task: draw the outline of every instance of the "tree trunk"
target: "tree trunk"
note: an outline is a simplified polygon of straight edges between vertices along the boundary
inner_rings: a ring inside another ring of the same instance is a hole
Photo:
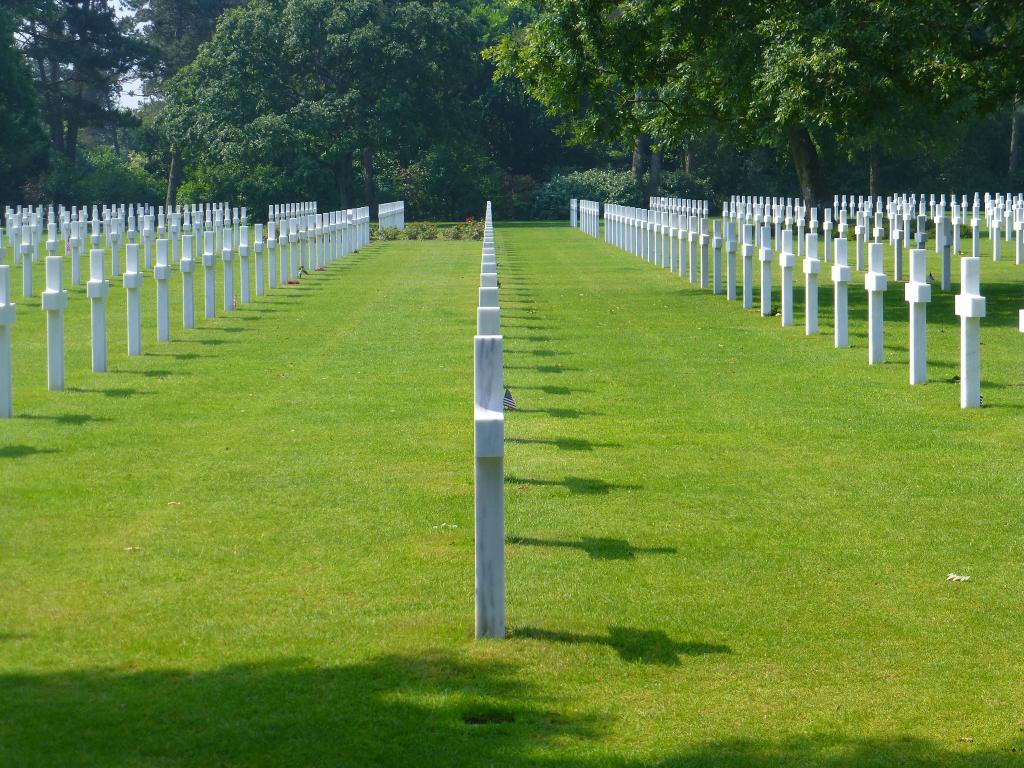
[[[1022,121],[1024,121],[1024,100],[1017,98],[1014,102],[1012,107],[1011,124],[1011,131],[1008,164],[1008,177],[1011,182],[1015,179],[1019,167],[1020,149],[1022,138]]]
[[[880,155],[876,145],[872,145],[868,152],[869,178],[868,190],[869,196],[874,197],[879,196],[880,180]]]
[[[376,186],[374,172],[374,159],[375,153],[374,149],[367,147],[362,150],[362,160],[364,183],[364,194],[365,204],[370,207],[371,216],[375,215],[376,211]]]
[[[350,155],[345,155],[342,159],[340,163],[335,169],[335,182],[337,187],[339,198],[339,205],[340,209],[345,210],[351,208],[352,194],[352,159]]]
[[[167,179],[167,185],[165,205],[168,209],[172,209],[176,204],[176,198],[181,179],[182,163],[180,151],[176,148],[172,147]]]
[[[693,160],[693,151],[690,145],[687,145],[684,150],[683,167],[684,172],[688,174],[692,174],[694,161]]]
[[[649,181],[647,191],[649,197],[656,194],[660,185],[662,169],[662,156],[660,151],[656,151],[651,154],[650,163],[650,170]]]
[[[643,178],[649,161],[650,149],[650,137],[646,134],[639,134],[634,141],[633,153],[631,170],[634,182],[641,190],[643,186]]]
[[[797,124],[786,127],[786,135],[804,201],[809,207],[821,207],[828,203],[828,188],[823,165],[809,132],[805,126]]]

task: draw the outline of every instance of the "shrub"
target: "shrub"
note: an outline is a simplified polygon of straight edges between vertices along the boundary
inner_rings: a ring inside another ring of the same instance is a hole
[[[642,204],[642,196],[629,171],[592,169],[583,171],[577,171],[554,176],[538,188],[533,198],[532,211],[534,218],[545,220],[559,220],[568,218],[568,201],[573,198],[637,206]]]
[[[391,241],[400,239],[401,233],[396,227],[384,227],[382,228],[377,225],[372,225],[371,230],[371,238],[383,241]],[[376,232],[373,232],[374,228],[376,228]]]
[[[410,240],[434,240],[438,239],[439,233],[439,228],[434,224],[426,222],[414,222],[406,225],[405,229],[402,231],[403,239]]]

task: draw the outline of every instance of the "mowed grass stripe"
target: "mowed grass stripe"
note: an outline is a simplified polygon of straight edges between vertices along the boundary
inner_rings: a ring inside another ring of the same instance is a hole
[[[583,234],[551,228],[498,230],[513,246],[504,284],[528,303],[505,311],[510,383],[522,409],[508,423],[509,532],[532,543],[510,548],[512,624],[527,636],[588,638],[598,650],[623,628],[650,639],[655,657],[662,641],[713,649],[692,659],[680,650],[679,664],[616,667],[622,686],[659,689],[658,708],[668,710],[661,725],[629,734],[671,749],[681,723],[697,732],[683,740],[727,739],[739,729],[757,739],[823,731],[883,740],[917,736],[959,750],[954,733],[997,746],[1018,738],[1005,704],[1019,694],[1018,684],[1004,677],[1020,647],[1013,635],[1022,570],[1018,508],[1024,372],[1008,305],[1017,301],[1017,266],[985,263],[992,321],[982,328],[986,410],[960,412],[957,387],[942,381],[957,372],[958,334],[950,296],[936,296],[929,331],[931,384],[913,389],[906,382],[906,311],[900,283],[886,295],[888,364],[868,368],[862,278],[851,284],[851,350],[833,350],[828,313],[824,312],[820,337],[805,339],[802,326],[782,330],[778,317],[766,319]],[[700,710],[727,687],[726,718],[709,722]],[[538,645],[547,665],[572,650],[557,642]],[[944,581],[949,571],[975,574],[965,590]],[[819,305],[831,307],[831,283],[823,279]],[[584,697],[617,686],[605,680]]]
[[[34,334],[40,352],[20,362],[19,413],[80,420],[14,419],[3,444],[53,451],[0,459],[4,499],[0,618],[0,763],[24,765],[649,765],[1013,765],[1019,749],[1018,610],[1021,573],[1018,442],[1023,371],[1008,307],[1016,298],[1013,266],[984,267],[998,310],[983,332],[987,409],[963,414],[956,405],[957,324],[931,325],[932,382],[912,390],[906,383],[903,291],[894,285],[886,296],[888,365],[868,369],[861,292],[851,285],[851,351],[831,349],[828,279],[822,281],[823,336],[811,340],[563,226],[497,226],[508,383],[522,409],[507,416],[508,641],[476,643],[472,635],[471,380],[479,243],[387,243],[306,280],[295,298],[279,293],[162,349],[147,334],[145,350],[184,357],[110,358],[120,373],[88,374],[86,314],[77,321],[84,351],[68,384],[129,392],[45,393],[43,320],[22,307],[16,333]],[[949,570],[972,574],[965,585],[944,582]]]

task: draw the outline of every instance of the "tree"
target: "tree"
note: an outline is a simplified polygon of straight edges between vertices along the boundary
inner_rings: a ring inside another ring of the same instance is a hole
[[[197,58],[167,83],[167,105],[162,118],[168,135],[180,142],[187,159],[199,166],[216,187],[230,179],[250,201],[265,201],[266,190],[246,179],[272,181],[272,192],[285,177],[293,183],[281,193],[316,196],[348,207],[354,200],[355,168],[360,167],[364,183],[363,200],[374,206],[376,154],[385,146],[407,161],[440,137],[448,139],[462,135],[476,120],[467,111],[473,82],[479,81],[478,28],[464,8],[441,0],[354,0],[342,4],[327,0],[256,0],[224,14],[210,42],[201,46]]]
[[[153,53],[148,62],[144,89],[147,95],[159,98],[163,96],[165,81],[194,59],[200,46],[212,36],[217,20],[225,10],[238,6],[244,0],[127,0],[127,6],[134,11],[134,23]],[[176,204],[177,192],[183,172],[180,148],[173,137],[167,137],[166,163],[167,175],[166,205],[170,207]]]
[[[38,0],[23,15],[17,37],[32,70],[53,148],[73,164],[77,154],[79,133],[84,127],[105,125],[116,118],[115,98],[122,78],[134,69],[147,56],[144,46],[129,35],[126,24],[117,20],[112,4],[107,0]]]
[[[21,53],[14,45],[15,20],[0,8],[0,189],[9,192],[18,188],[45,163],[45,138],[33,91],[31,75]]]
[[[878,0],[773,0],[763,3],[731,0],[709,3],[699,0],[544,0],[536,5],[536,20],[491,49],[500,76],[516,76],[580,140],[609,133],[636,137],[648,132],[657,145],[676,146],[712,128],[739,146],[785,143],[805,199],[815,205],[828,199],[829,187],[820,148],[825,135],[836,135],[848,151],[882,152],[922,115],[937,116],[964,102],[964,76],[971,69],[970,5],[959,0],[927,0],[909,5]]]

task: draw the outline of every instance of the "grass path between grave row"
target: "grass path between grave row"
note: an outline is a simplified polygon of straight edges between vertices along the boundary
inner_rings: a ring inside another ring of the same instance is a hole
[[[497,226],[507,381],[521,407],[507,419],[508,641],[472,641],[471,357],[480,243],[399,242],[373,245],[328,270],[187,333],[174,306],[173,343],[156,345],[150,277],[143,358],[123,356],[123,290],[111,289],[111,373],[89,373],[87,303],[75,288],[68,317],[68,393],[46,393],[44,323],[37,299],[21,301],[14,333],[17,417],[0,429],[0,765],[208,766],[405,765],[968,766],[1019,765],[1024,753],[1021,506],[1024,352],[1013,314],[1024,266],[984,264],[991,319],[983,321],[983,411],[960,411],[956,384],[958,327],[950,298],[938,292],[929,310],[930,384],[907,386],[905,308],[898,284],[886,294],[888,364],[867,367],[863,292],[851,284],[851,350],[832,350],[828,278],[822,280],[823,335],[811,339],[562,225]],[[948,572],[970,574],[969,583],[946,582]]]

